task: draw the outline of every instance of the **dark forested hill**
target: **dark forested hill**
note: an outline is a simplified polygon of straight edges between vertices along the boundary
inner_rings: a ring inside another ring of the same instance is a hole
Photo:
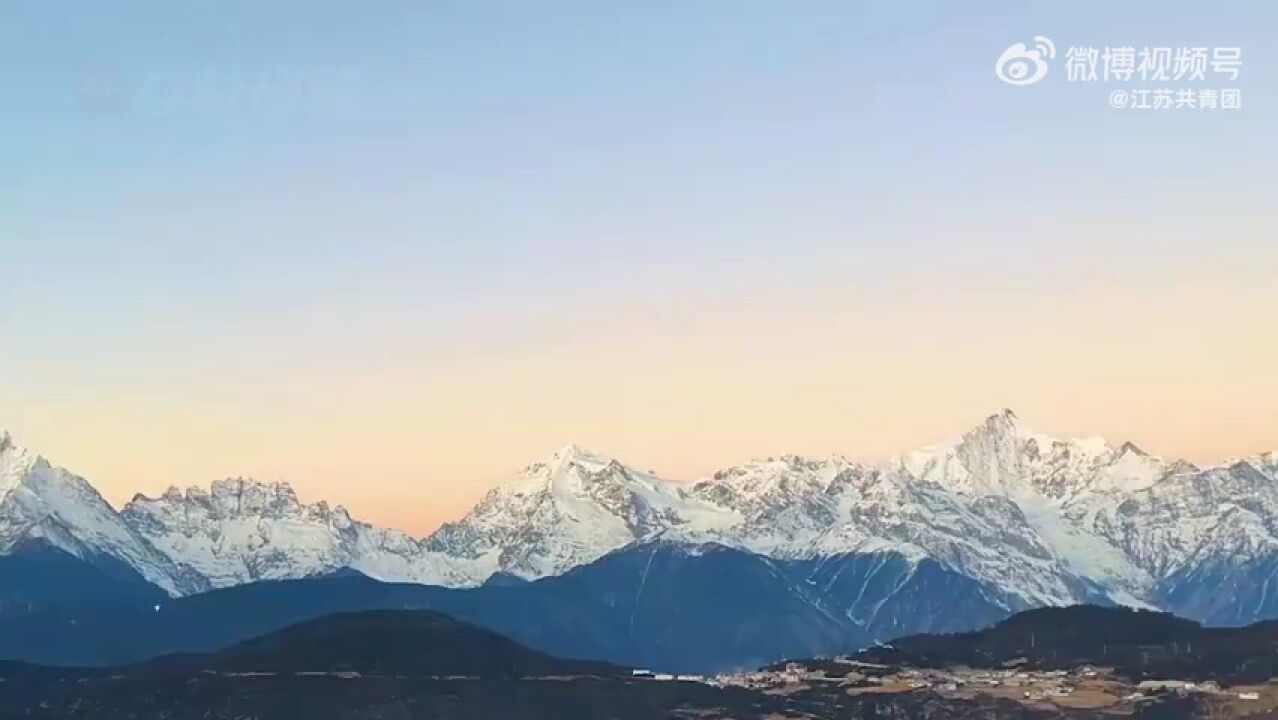
[[[952,665],[996,667],[1022,661],[1026,666],[1049,669],[1091,664],[1113,667],[1129,677],[1215,678],[1231,681],[1262,681],[1278,675],[1278,622],[1268,621],[1241,628],[1211,628],[1166,613],[1085,605],[1062,608],[1042,608],[1019,613],[987,629],[966,633],[905,636],[857,654],[859,658],[869,661],[925,667]]]
[[[501,635],[457,621],[445,615],[430,611],[368,611],[356,613],[341,613],[296,625],[241,643],[200,660],[198,667],[221,672],[354,672],[379,675],[460,676],[494,679],[549,676],[591,676],[608,677],[628,675],[623,669],[606,663],[556,658],[525,647]]]

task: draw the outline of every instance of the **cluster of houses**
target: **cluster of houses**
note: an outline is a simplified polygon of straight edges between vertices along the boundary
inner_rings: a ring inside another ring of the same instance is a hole
[[[674,681],[697,682],[724,687],[730,686],[763,689],[814,681],[839,682],[843,678],[828,678],[822,672],[806,669],[800,663],[786,663],[784,670],[766,670],[746,671],[708,676],[696,674],[674,674],[654,671],[647,669],[635,669],[631,671],[633,677],[662,681]]]
[[[1146,680],[1139,683],[1135,695],[1141,695],[1160,692],[1176,692],[1181,694],[1200,693],[1218,694],[1224,692],[1219,684],[1214,681],[1195,682],[1182,680],[1168,679],[1170,680]],[[1238,699],[1246,701],[1256,701],[1260,700],[1260,693],[1253,691],[1240,691],[1235,693]]]
[[[830,662],[823,662],[824,668],[808,668],[801,663],[791,662],[773,669],[721,674],[713,677],[654,675],[658,679],[694,679],[716,685],[769,690],[804,683],[836,683],[852,691],[883,692],[928,689],[943,693],[997,689],[1004,693],[1017,693],[1027,701],[1048,701],[1073,695],[1088,681],[1114,680],[1103,670],[1088,665],[1068,670],[1038,671],[1012,668],[998,670],[963,668],[936,669],[896,668],[839,658],[833,661],[838,670],[832,672]],[[1141,681],[1123,699],[1137,702],[1167,692],[1216,694],[1227,692],[1215,681],[1196,682],[1170,679]],[[1259,692],[1237,691],[1233,693],[1241,701],[1259,701]]]
[[[808,681],[829,681],[820,671],[810,671],[797,663],[787,663],[783,670],[758,670],[719,674],[712,679],[712,684],[728,687],[742,687],[756,689],[770,689],[780,686],[796,684]]]
[[[939,669],[904,669],[886,675],[864,677],[864,683],[869,684],[904,686],[912,689],[929,688],[945,692],[987,688],[1010,688],[1021,689],[1024,698],[1030,700],[1041,700],[1072,695],[1077,689],[1079,681],[1099,679],[1100,672],[1090,667],[1084,667],[1076,670],[1032,671],[1010,669],[990,670],[965,668]]]
[[[870,690],[896,690],[929,689],[951,692],[974,687],[1027,687],[1027,697],[1070,694],[1075,689],[1069,681],[1071,674],[1065,671],[1031,672],[1008,670],[985,670],[961,668],[947,669],[894,669],[887,666],[838,658],[835,663],[846,667],[846,672],[832,673],[827,669],[810,669],[799,663],[791,662],[778,669],[726,674],[714,677],[716,684],[760,688],[767,688],[799,683],[823,682]],[[1085,667],[1074,674],[1074,678],[1097,678],[1098,671]]]

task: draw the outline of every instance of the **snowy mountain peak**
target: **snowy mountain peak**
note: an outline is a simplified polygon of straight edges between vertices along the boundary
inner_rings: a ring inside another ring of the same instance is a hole
[[[623,477],[635,473],[618,460],[608,455],[587,449],[575,444],[569,444],[557,450],[544,460],[532,463],[522,469],[514,481],[495,490],[496,494],[515,493],[524,495],[545,491],[563,495],[580,494],[592,480],[607,475]]]
[[[1001,410],[988,416],[985,420],[983,424],[987,426],[998,427],[1005,427],[1014,428],[1020,424],[1020,420],[1017,414],[1011,408],[1002,408]]]
[[[1070,502],[1086,494],[1134,490],[1147,487],[1172,472],[1177,465],[1146,453],[1129,441],[1116,448],[1099,436],[1069,439],[1058,439],[1027,427],[1008,409],[986,419],[959,439],[935,444],[908,454],[899,461],[899,466],[915,477],[940,484],[952,491],[971,496],[991,495],[1016,498],[1045,497],[1057,502]]]
[[[968,495],[1008,495],[1025,491],[1026,465],[1035,462],[1054,447],[1056,440],[1025,427],[1013,411],[1005,409],[986,418],[978,425],[958,438],[933,444],[907,454],[899,462],[900,467],[914,477],[939,484],[952,491]]]
[[[1273,477],[1278,481],[1278,451],[1270,451],[1252,457],[1251,460],[1254,466]]]
[[[6,432],[0,455],[0,555],[35,539],[91,563],[104,563],[116,572],[116,563],[121,563],[152,583],[171,593],[193,592],[207,587],[203,580],[158,550],[125,523],[119,515],[87,481],[16,445]]]
[[[59,468],[54,468],[46,458],[32,453],[14,442],[7,431],[0,440],[0,499],[21,488],[25,488],[30,492],[57,492],[94,498],[105,502],[94,488],[84,479]]]
[[[614,459],[601,453],[589,449],[575,443],[568,443],[551,454],[550,458],[555,461],[567,462],[574,461],[581,461],[589,463],[601,463],[605,464]]]
[[[697,524],[701,521],[720,522],[722,513],[696,498],[687,497],[680,486],[601,454],[571,444],[552,454],[549,459],[526,466],[515,482],[490,491],[461,521],[446,524],[426,541],[429,548],[480,563],[491,572],[497,571],[528,578],[561,573],[632,542]]]
[[[977,442],[1006,443],[1013,446],[1020,446],[1033,442],[1038,451],[1042,451],[1054,444],[1056,439],[1036,431],[1024,424],[1012,410],[1006,408],[985,418],[982,423],[965,434],[962,439],[963,442]]]
[[[622,463],[613,456],[586,448],[576,444],[567,444],[552,454],[545,464],[562,467],[574,464],[588,470],[595,471],[610,466],[624,467]]]
[[[0,437],[0,501],[14,489],[28,474],[34,460],[25,449],[15,444],[6,430]]]
[[[1142,457],[1149,457],[1148,453],[1147,453],[1130,441],[1126,441],[1120,447],[1118,453],[1119,456],[1130,453]]]
[[[1278,451],[1269,451],[1245,457],[1229,459],[1221,466],[1232,467],[1244,464],[1272,478],[1278,483]]]

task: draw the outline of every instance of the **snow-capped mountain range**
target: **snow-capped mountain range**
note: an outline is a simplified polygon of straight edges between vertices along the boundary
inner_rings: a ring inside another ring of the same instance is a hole
[[[341,506],[300,503],[290,486],[239,479],[217,481],[209,488],[171,489],[156,499],[138,495],[117,513],[87,482],[17,447],[5,433],[0,438],[0,555],[37,538],[85,559],[112,558],[174,595],[265,579],[303,577],[350,567],[379,579],[454,586],[480,585],[496,572],[531,579],[564,573],[626,546],[654,540],[691,546],[712,542],[793,563],[843,558],[891,558],[902,579],[926,560],[977,584],[984,598],[1006,609],[1101,600],[1171,609],[1192,616],[1233,622],[1278,613],[1278,592],[1266,580],[1278,567],[1278,455],[1268,453],[1207,468],[1148,455],[1130,443],[1113,445],[1099,438],[1056,439],[1027,428],[1011,411],[1001,411],[961,436],[882,462],[788,456],[748,462],[693,483],[672,482],[573,445],[525,468],[514,482],[490,491],[466,516],[423,539],[353,520]]]

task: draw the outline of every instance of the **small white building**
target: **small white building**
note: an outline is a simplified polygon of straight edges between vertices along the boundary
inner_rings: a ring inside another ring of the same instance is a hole
[[[1145,680],[1139,683],[1137,687],[1142,691],[1177,690],[1184,689],[1186,685],[1185,681],[1168,679],[1166,680]]]
[[[1259,700],[1259,692],[1240,692],[1237,697],[1241,700],[1255,701]]]

